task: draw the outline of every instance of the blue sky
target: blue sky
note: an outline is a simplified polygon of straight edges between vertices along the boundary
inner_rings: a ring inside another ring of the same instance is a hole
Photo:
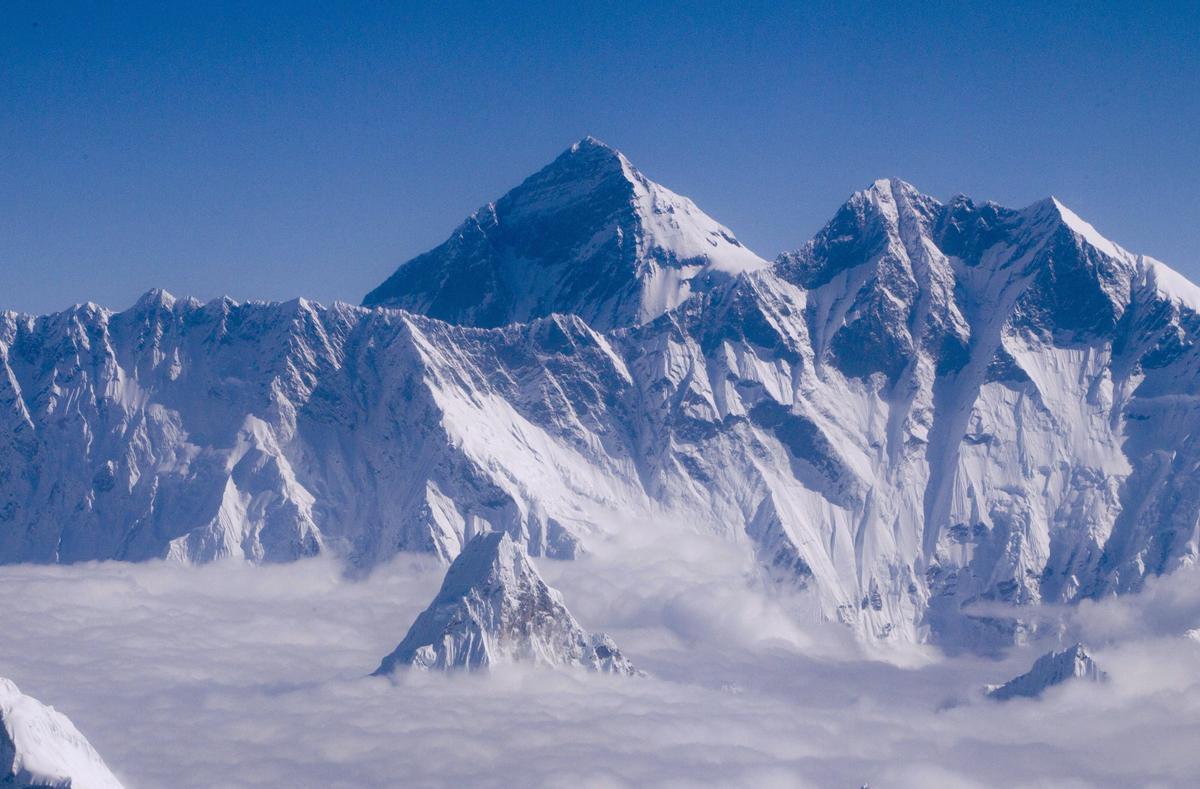
[[[510,188],[587,133],[622,149],[648,176],[693,199],[765,258],[804,242],[851,192],[882,176],[898,176],[941,198],[960,192],[1018,207],[1053,193],[1117,243],[1161,258],[1200,280],[1200,3],[1052,3],[816,4],[442,4],[430,9],[408,3],[168,4],[42,4],[6,3],[0,31],[0,308],[42,312],[86,300],[123,308],[153,285],[205,298],[227,293],[236,298],[358,300],[401,262],[443,240],[466,214]]]

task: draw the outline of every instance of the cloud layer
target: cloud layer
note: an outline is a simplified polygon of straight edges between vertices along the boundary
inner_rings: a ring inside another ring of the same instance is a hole
[[[1089,637],[1112,683],[1058,688],[1038,702],[993,703],[979,697],[979,687],[1025,671],[1039,649],[1019,650],[1002,661],[944,657],[926,648],[865,649],[835,626],[800,626],[790,614],[794,602],[755,590],[740,554],[717,542],[695,539],[667,554],[648,544],[613,546],[574,563],[539,563],[585,627],[606,630],[651,677],[633,680],[564,672],[506,669],[487,676],[451,677],[408,674],[395,683],[366,676],[395,645],[437,588],[442,569],[424,558],[404,557],[364,580],[348,580],[330,559],[267,567],[104,564],[0,568],[0,674],[69,715],[131,789],[154,787],[324,787],[472,785],[620,786],[1069,786],[1186,785],[1200,768],[1194,733],[1200,730],[1200,644],[1179,634],[1200,624],[1200,578],[1191,570],[1152,584],[1144,595],[1057,612],[1066,635]]]

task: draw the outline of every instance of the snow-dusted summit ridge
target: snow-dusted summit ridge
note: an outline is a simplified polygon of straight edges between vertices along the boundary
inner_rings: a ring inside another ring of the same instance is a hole
[[[487,327],[527,321],[557,312],[577,314],[598,330],[643,323],[680,304],[693,293],[742,272],[764,268],[768,265],[689,200],[645,178],[622,154],[589,136],[571,147],[557,159],[497,201],[477,210],[441,246],[402,265],[389,279],[365,297],[364,304],[398,307],[460,324]]]
[[[1075,679],[1093,682],[1105,681],[1108,675],[1100,669],[1083,644],[1077,643],[1063,650],[1048,652],[1037,659],[1029,671],[1010,680],[1002,685],[991,687],[987,690],[988,697],[994,700],[1003,701],[1018,697],[1033,698],[1039,697],[1049,688]]]
[[[122,789],[121,785],[89,743],[66,716],[23,693],[8,679],[0,678],[0,787],[21,787],[25,789]]]
[[[565,606],[560,594],[544,582],[523,549],[504,533],[491,532],[479,535],[469,541],[447,572],[440,590],[428,608],[420,614],[398,647],[384,659],[375,674],[390,674],[403,665],[435,670],[478,670],[505,663],[523,662],[555,666],[577,666],[600,672],[631,675],[637,672],[607,635],[586,633]]]

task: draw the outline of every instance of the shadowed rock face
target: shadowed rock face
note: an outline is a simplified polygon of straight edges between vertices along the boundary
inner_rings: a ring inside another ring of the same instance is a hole
[[[1002,685],[989,688],[987,694],[992,700],[1003,701],[1019,697],[1032,698],[1040,697],[1048,688],[1073,680],[1083,680],[1093,682],[1105,681],[1108,675],[1101,670],[1082,644],[1077,643],[1065,650],[1047,653],[1039,658],[1028,672],[1012,679]]]
[[[0,787],[19,787],[23,789],[123,789],[120,784],[85,738],[64,715],[24,694],[9,680],[0,677]]]
[[[631,675],[637,672],[607,635],[585,633],[565,606],[559,593],[546,585],[523,550],[504,533],[486,533],[472,539],[448,569],[440,591],[428,608],[419,616],[395,651],[385,658],[375,674],[390,674],[402,665],[431,670],[478,670],[505,663],[521,662],[559,666],[577,666],[601,672]]]

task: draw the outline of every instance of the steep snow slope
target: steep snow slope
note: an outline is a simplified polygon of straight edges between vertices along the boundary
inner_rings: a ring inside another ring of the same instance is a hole
[[[104,557],[134,560],[159,557],[199,562],[227,556],[281,562],[332,547],[366,566],[404,550],[430,551],[452,560],[465,537],[487,527],[508,531],[537,553],[572,556],[577,537],[597,520],[586,505],[634,508],[642,497],[620,437],[597,423],[604,393],[620,392],[629,375],[606,341],[576,318],[553,318],[505,331],[463,329],[398,312],[336,306],[328,310],[302,301],[269,305],[175,301],[159,291],[122,314],[87,306],[43,318],[0,316],[0,405],[7,423],[0,449],[0,555],[6,561],[70,562]]]
[[[718,534],[755,553],[773,582],[803,588],[811,614],[848,623],[866,634],[982,648],[1020,638],[1025,625],[977,612],[975,607],[1066,601],[1138,588],[1144,578],[1196,561],[1200,451],[1191,437],[1200,422],[1197,290],[1161,263],[1124,252],[1051,199],[1018,211],[957,198],[944,205],[900,181],[881,181],[854,196],[812,241],[772,266],[713,282],[658,317],[601,333],[580,317],[556,315],[504,328],[460,327],[393,309],[189,302],[154,292],[122,314],[85,306],[43,318],[6,314],[0,321],[0,559],[12,562],[168,556],[194,562],[227,555],[274,562],[332,548],[366,566],[404,550],[426,550],[451,561],[471,535],[504,531],[533,554],[569,557],[608,527],[687,528]]]
[[[893,622],[888,600],[913,599],[927,624],[958,642],[1012,635],[985,632],[998,622],[959,617],[963,605],[982,600],[1018,604],[1135,588],[1146,575],[1195,561],[1197,502],[1181,482],[1196,472],[1188,437],[1195,424],[1197,314],[1187,305],[1191,294],[1153,262],[1118,249],[1051,199],[1018,212],[958,197],[945,207],[900,181],[881,181],[854,197],[811,243],[778,261],[776,275],[805,288],[805,318],[814,359],[807,406],[831,415],[828,428],[840,456],[865,467],[870,495],[846,514],[846,542],[853,540],[863,610],[880,609]],[[967,623],[984,626],[984,632],[956,632]]]
[[[483,669],[507,662],[528,662],[557,666],[577,666],[607,673],[634,675],[636,671],[607,635],[586,633],[565,606],[559,593],[546,585],[522,548],[501,532],[482,533],[470,540],[450,566],[436,598],[417,619],[396,649],[384,659],[375,674],[388,674],[405,665],[426,669]]]
[[[1077,643],[1065,650],[1053,651],[1039,657],[1029,671],[1001,685],[989,688],[987,692],[988,697],[998,701],[1003,701],[1018,697],[1035,698],[1040,696],[1051,687],[1076,679],[1098,682],[1105,680],[1107,676],[1099,667],[1082,644]]]
[[[692,293],[744,271],[765,268],[768,264],[740,244],[726,229],[699,210],[692,201],[648,180],[621,154],[589,136],[499,200],[475,212],[443,245],[402,265],[388,280],[365,297],[364,305],[399,307],[456,323],[492,327],[560,313],[577,314],[599,330],[645,322],[678,305]]]
[[[24,787],[30,789],[121,789],[121,785],[89,743],[66,716],[24,694],[9,680],[0,677],[0,786]]]

